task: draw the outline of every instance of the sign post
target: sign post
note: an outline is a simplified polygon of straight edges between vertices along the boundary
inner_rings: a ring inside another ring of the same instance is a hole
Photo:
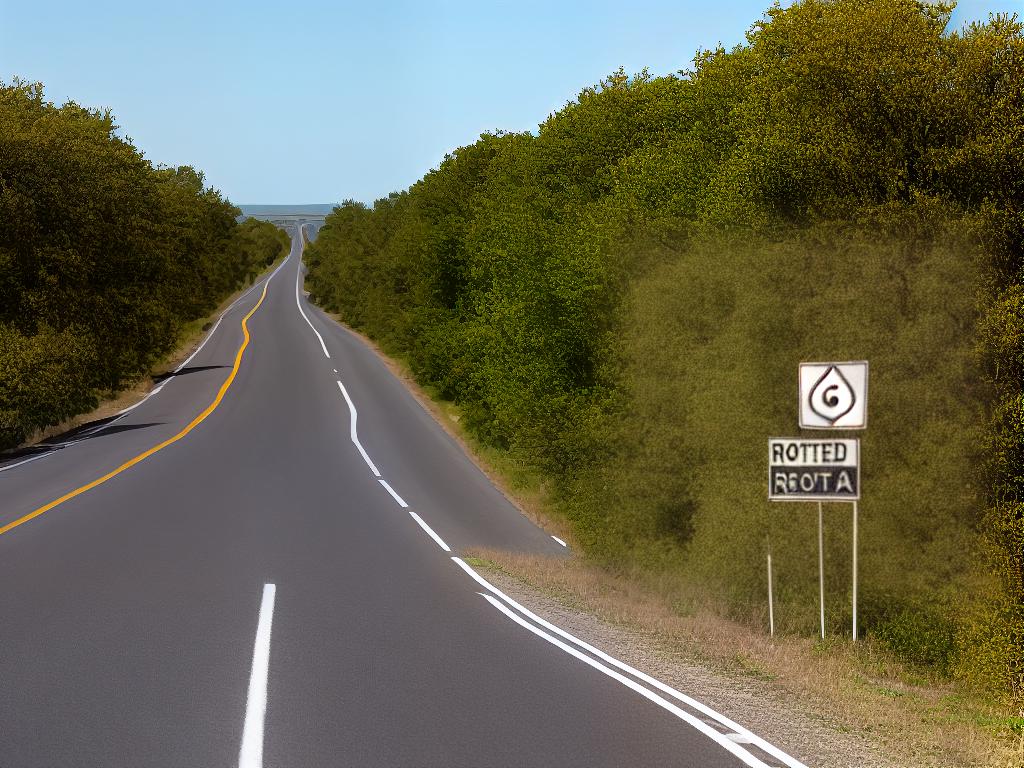
[[[825,639],[825,617],[824,594],[823,535],[823,511],[822,502],[818,501],[818,534],[819,556],[819,594],[820,616],[820,625],[821,639]]]
[[[858,505],[856,500],[853,504],[852,529],[852,636],[853,642],[857,642],[857,579],[858,575],[857,558],[858,546],[857,548],[858,528]]]
[[[856,504],[860,494],[860,443],[858,439],[769,438],[769,500],[774,501],[818,501],[819,585],[820,629],[822,640],[825,636],[824,599],[823,519],[822,501],[854,502],[854,575],[853,592],[854,640],[856,637]]]
[[[868,361],[848,361],[829,363],[801,363],[799,367],[799,426],[806,429],[863,430],[867,424]],[[852,541],[852,639],[857,642],[857,555],[858,498],[853,500]],[[822,636],[824,638],[824,618],[822,532],[821,510],[819,502],[819,557]]]
[[[860,496],[860,444],[858,439],[769,438],[769,501],[818,501],[819,591],[820,625],[821,639],[825,635],[823,501],[851,502],[853,506],[852,531],[852,640],[857,641],[857,574],[858,503]],[[867,424],[868,361],[849,361],[845,362],[799,363],[799,426],[803,429],[836,430],[863,430]],[[769,572],[769,592],[771,592],[771,576]]]

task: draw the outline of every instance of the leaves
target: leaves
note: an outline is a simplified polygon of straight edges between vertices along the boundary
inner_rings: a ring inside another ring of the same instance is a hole
[[[0,449],[20,443],[37,428],[55,424],[92,407],[96,393],[115,390],[138,377],[175,343],[183,323],[210,311],[226,295],[276,257],[288,239],[269,223],[257,222],[236,223],[237,209],[205,185],[202,175],[190,167],[154,169],[129,142],[118,137],[111,113],[85,109],[71,102],[59,107],[45,101],[42,86],[15,81],[11,86],[0,84],[0,410]]]
[[[454,153],[410,189],[368,207],[350,202],[335,210],[309,254],[314,295],[409,362],[418,378],[460,404],[475,435],[541,471],[589,552],[616,566],[670,564],[727,597],[738,614],[750,616],[762,593],[760,557],[766,518],[757,436],[783,428],[796,361],[810,357],[868,358],[879,365],[879,401],[886,409],[866,439],[880,470],[869,479],[886,493],[885,508],[865,523],[873,537],[869,561],[879,631],[900,652],[947,663],[946,635],[912,642],[919,626],[911,596],[947,616],[946,600],[985,564],[957,556],[978,545],[977,528],[988,531],[989,565],[999,575],[1021,558],[1002,531],[1020,529],[1008,516],[1021,496],[1021,280],[1024,267],[1024,38],[1019,20],[1003,17],[947,34],[951,5],[903,0],[801,0],[784,8],[777,3],[751,29],[743,47],[698,51],[692,69],[667,78],[616,71],[545,120],[534,134],[488,134]],[[1021,648],[1000,644],[1018,630],[1003,624],[990,630],[1005,689],[1022,662]],[[814,564],[814,546],[792,524],[791,562]],[[797,565],[782,602],[811,606]],[[1024,604],[1024,585],[1000,576],[1006,604]]]

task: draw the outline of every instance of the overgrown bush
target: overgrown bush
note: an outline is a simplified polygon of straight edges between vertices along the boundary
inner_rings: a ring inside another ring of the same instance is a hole
[[[615,568],[672,569],[749,621],[763,612],[765,548],[771,545],[778,568],[779,617],[789,631],[812,631],[816,622],[816,509],[811,505],[768,505],[765,487],[766,437],[795,433],[796,363],[811,359],[871,360],[871,426],[864,434],[861,575],[869,611],[863,626],[904,658],[988,683],[1018,698],[1024,653],[1019,502],[1024,498],[1021,415],[1024,198],[1024,39],[1019,21],[1004,16],[947,33],[950,6],[902,0],[801,0],[784,9],[776,4],[751,29],[743,46],[697,52],[692,70],[668,77],[614,73],[541,124],[536,134],[488,134],[451,155],[410,189],[368,207],[350,201],[336,210],[309,251],[311,288],[318,299],[408,361],[416,375],[461,405],[477,438],[509,452],[544,475],[589,555]],[[834,632],[849,626],[849,509],[831,504],[827,510],[828,611]],[[992,649],[988,663],[972,650],[981,643]],[[943,615],[941,631],[920,617]]]

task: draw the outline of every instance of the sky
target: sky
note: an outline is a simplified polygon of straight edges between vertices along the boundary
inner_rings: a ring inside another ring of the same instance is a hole
[[[169,3],[79,2],[0,0],[0,82],[15,78],[44,83],[48,100],[112,109],[124,134],[154,163],[194,166],[237,204],[338,202],[350,198],[368,202],[410,185],[441,161],[447,152],[475,141],[482,131],[531,131],[549,115],[616,68],[665,74],[688,67],[697,49],[737,45],[771,0],[561,2],[529,0],[346,2],[295,0],[286,3],[177,0]],[[1024,13],[1024,0],[962,0],[953,18],[954,27],[996,11]]]

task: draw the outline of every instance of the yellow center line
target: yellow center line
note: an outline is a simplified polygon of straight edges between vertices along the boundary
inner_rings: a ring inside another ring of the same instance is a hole
[[[89,491],[183,438],[202,422],[218,407],[238,372],[244,352],[250,342],[250,334],[246,323],[262,304],[266,296],[270,280],[265,282],[260,299],[252,309],[246,314],[241,323],[244,339],[236,355],[232,370],[218,392],[212,403],[197,416],[179,433],[136,456],[110,472],[86,484],[81,486],[5,525],[0,528],[1,535],[37,517],[69,500]]]

